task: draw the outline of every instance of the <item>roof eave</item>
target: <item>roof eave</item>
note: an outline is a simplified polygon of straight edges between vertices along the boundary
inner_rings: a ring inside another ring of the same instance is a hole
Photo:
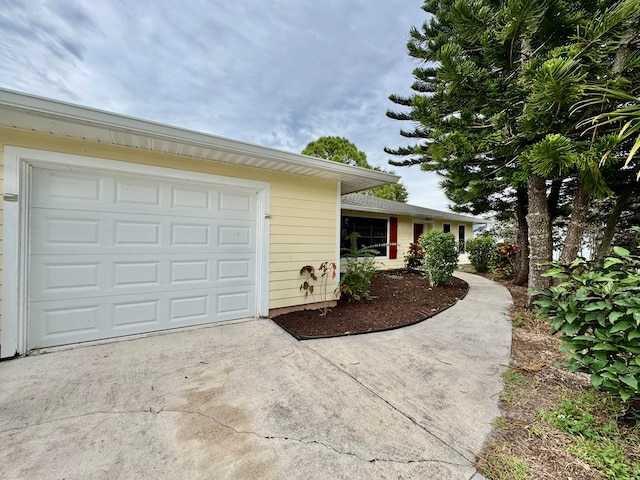
[[[91,127],[102,133],[114,145],[132,147],[131,142],[136,142],[143,146],[137,148],[164,153],[171,153],[191,147],[203,152],[198,158],[215,161],[334,180],[341,182],[341,193],[350,193],[397,182],[399,177],[389,173],[365,169],[318,158],[306,156],[208,134],[71,104],[3,89],[0,89],[0,119],[1,125],[49,134],[56,133],[43,128],[26,127],[29,119],[47,119],[60,126],[62,131],[57,134],[88,141],[101,141],[95,138],[86,138],[80,130],[84,127]],[[16,125],[7,116],[10,110],[24,117],[25,125]],[[128,144],[123,138],[130,139]]]
[[[488,224],[486,220],[476,218],[460,216],[453,213],[449,215],[445,212],[426,212],[422,213],[380,208],[374,207],[356,206],[343,204],[340,209],[343,210],[358,212],[371,213],[412,217],[414,218],[437,219],[465,222],[477,224]]]

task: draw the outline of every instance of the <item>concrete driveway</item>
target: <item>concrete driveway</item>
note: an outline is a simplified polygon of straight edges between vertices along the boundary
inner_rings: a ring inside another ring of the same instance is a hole
[[[491,420],[499,414],[497,403],[501,385],[500,373],[509,362],[510,328],[506,312],[512,301],[507,289],[474,275],[458,274],[472,285],[468,296],[452,308],[418,325],[383,333],[298,342],[267,319],[249,320],[65,350],[0,363],[0,479],[389,479],[481,479],[471,464],[491,432]]]

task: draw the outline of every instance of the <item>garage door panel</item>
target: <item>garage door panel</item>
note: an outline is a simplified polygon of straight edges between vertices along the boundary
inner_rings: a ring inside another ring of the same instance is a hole
[[[108,269],[111,262],[113,274],[110,284],[113,290],[124,288],[129,289],[133,287],[143,287],[148,290],[151,287],[162,287],[161,270],[162,262],[157,260],[145,261],[138,260],[122,261],[111,261],[108,259],[103,262]],[[108,283],[105,294],[111,294]],[[105,273],[108,282],[108,274]]]
[[[239,255],[231,256],[220,253],[215,255],[200,256],[192,254],[167,255],[159,257],[153,254],[105,255],[77,256],[73,259],[65,259],[58,255],[34,255],[31,260],[33,273],[30,288],[31,301],[47,301],[57,299],[66,299],[96,297],[104,297],[112,295],[178,291],[205,288],[213,289],[219,287],[253,287],[255,283],[256,255]]]
[[[211,271],[213,262],[208,259],[184,259],[182,260],[174,260],[170,261],[170,276],[169,281],[171,285],[187,284],[191,285],[203,282],[208,282],[211,278],[212,274]]]
[[[191,219],[186,222],[184,218],[169,216],[144,216],[109,212],[105,213],[82,211],[44,209],[36,208],[32,210],[32,229],[31,250],[34,255],[43,253],[67,255],[71,252],[78,255],[93,254],[97,252],[118,254],[155,252],[159,254],[200,251],[205,252],[223,251],[228,253],[237,252],[256,252],[256,234],[255,221],[236,220],[232,223],[228,220],[212,219]]]
[[[232,259],[226,258],[218,261],[217,276],[217,282],[228,284],[232,282],[250,282],[253,272],[255,268],[255,264],[252,258],[236,258]]]
[[[174,215],[196,217],[209,217],[254,220],[256,213],[256,190],[239,187],[216,186],[213,190],[211,186],[192,182],[183,186],[170,181],[152,180],[136,177],[120,177],[88,173],[34,169],[33,182],[32,206],[36,208],[50,208],[52,199],[58,208],[104,212],[129,213],[156,215]]]
[[[34,271],[38,274],[33,279],[32,290],[36,292],[49,292],[56,296],[62,295],[64,291],[72,295],[79,291],[84,291],[94,295],[100,290],[100,262],[92,261],[73,263],[75,264],[63,263],[59,263],[52,259],[52,261],[41,263],[36,263]]]
[[[86,302],[79,303],[59,302],[55,304],[47,305],[31,304],[30,309],[30,317],[28,337],[29,344],[32,348],[70,343],[68,339],[72,338],[81,341],[101,337],[100,320],[103,315],[102,310],[106,307],[101,303],[96,301],[92,302]]]
[[[67,172],[35,169],[32,180],[33,192],[31,201],[34,207],[47,207],[53,201],[58,205],[71,207],[76,206],[80,203],[86,208],[100,208],[105,202],[109,195],[111,180],[89,175]]]
[[[253,316],[253,307],[255,300],[254,288],[219,288],[214,291],[207,289],[166,292],[160,294],[128,295],[94,298],[60,300],[45,302],[32,302],[30,315],[32,320],[29,325],[29,343],[32,348],[46,347],[64,344],[177,328]]]
[[[217,197],[216,193],[207,188],[201,188],[190,186],[189,188],[185,187],[177,187],[175,186],[171,188],[171,209],[179,211],[188,212],[199,216],[206,215],[216,211],[217,207]]]
[[[126,208],[127,209],[145,206],[148,207],[154,207],[159,210],[162,209],[162,192],[163,186],[159,184],[136,179],[118,179],[114,181],[114,208],[118,210]]]
[[[161,233],[162,223],[160,220],[154,221],[129,220],[113,220],[112,224],[108,217],[103,220],[106,231],[113,230],[113,240],[111,244],[110,238],[102,238],[102,247],[108,247],[112,245],[115,247],[123,247],[138,246],[147,248],[150,247],[162,248],[161,239]]]
[[[49,217],[45,217],[40,220],[42,228],[38,230],[34,240],[43,246],[56,248],[60,247],[66,250],[70,247],[75,248],[79,246],[88,247],[94,249],[101,246],[102,231],[101,219],[94,216],[85,216],[88,218],[79,218],[75,216],[61,214]]]
[[[218,295],[217,308],[216,313],[218,316],[223,315],[231,315],[235,316],[238,312],[245,312],[248,310],[251,298],[251,292],[247,291],[241,292],[225,293]]]
[[[230,213],[234,215],[244,214],[250,217],[255,216],[255,193],[244,193],[233,192],[235,193],[221,191],[219,194],[219,213]]]
[[[214,226],[206,223],[174,223],[172,222],[170,227],[171,229],[171,247],[210,247],[213,240],[211,232]]]
[[[218,229],[218,234],[217,247],[230,247],[234,248],[239,247],[245,247],[252,248],[255,237],[255,233],[251,226],[229,225],[220,225]]]
[[[126,301],[119,303],[114,303],[112,311],[112,322],[110,330],[118,332],[121,331],[127,332],[133,329],[141,328],[145,330],[161,329],[160,318],[160,312],[161,300],[157,299],[145,300]]]

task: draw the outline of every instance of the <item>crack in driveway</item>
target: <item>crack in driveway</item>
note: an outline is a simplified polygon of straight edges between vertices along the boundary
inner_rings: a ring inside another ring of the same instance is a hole
[[[351,456],[364,463],[374,463],[378,462],[385,463],[410,464],[427,463],[451,465],[457,467],[467,467],[468,465],[441,460],[424,458],[420,459],[405,459],[383,458],[371,457],[373,458],[364,458],[355,452],[343,451],[333,445],[317,440],[307,440],[284,436],[266,435],[253,431],[247,431],[238,429],[217,419],[213,416],[199,411],[162,408],[155,410],[151,407],[142,409],[130,410],[95,411],[21,426],[0,430],[0,434],[34,428],[41,426],[98,415],[116,415],[147,414],[158,415],[162,413],[175,413],[191,415],[197,415],[205,418],[224,428],[228,429],[239,435],[250,435],[265,440],[277,440],[288,441],[308,445],[316,445],[330,450],[340,455]]]
[[[257,432],[240,430],[232,426],[220,421],[214,417],[198,411],[172,410],[165,409],[164,412],[173,412],[199,415],[212,421],[225,428],[229,429],[238,434],[252,435],[265,440],[278,440],[289,441],[309,445],[318,445],[329,449],[341,455],[352,456],[363,462],[370,463],[381,462],[405,464],[422,463],[437,463],[460,467],[464,467],[469,465],[461,464],[434,459],[407,459],[375,458],[366,459],[355,453],[341,450],[327,443],[317,440],[306,440],[283,436],[262,435]]]

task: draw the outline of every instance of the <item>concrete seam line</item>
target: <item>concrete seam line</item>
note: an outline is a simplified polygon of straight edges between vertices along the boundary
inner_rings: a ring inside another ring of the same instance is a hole
[[[467,457],[467,456],[434,433],[428,430],[427,427],[421,424],[409,414],[403,411],[362,382],[354,376],[318,352],[312,349],[309,349],[314,353],[341,372],[350,378],[373,395],[381,400],[394,410],[418,427],[466,460],[470,462],[473,461]]]

